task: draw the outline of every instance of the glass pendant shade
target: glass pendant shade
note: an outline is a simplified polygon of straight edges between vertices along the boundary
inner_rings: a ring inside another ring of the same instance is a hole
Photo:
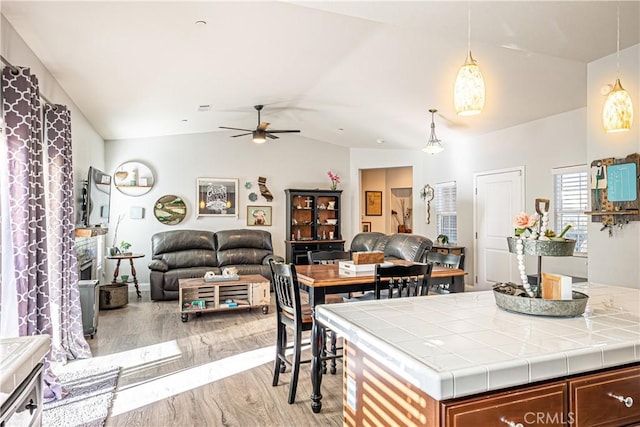
[[[254,143],[259,144],[265,143],[266,141],[266,137],[265,132],[260,130],[255,130],[257,131],[253,131],[253,136],[252,138]]]
[[[476,62],[472,57],[470,50],[464,64],[460,69],[457,76],[454,87],[454,103],[457,114],[463,116],[475,115],[480,113],[484,107],[485,99],[485,86],[483,76]]]
[[[629,95],[621,85],[620,80],[616,78],[616,83],[608,95],[604,105],[602,114],[603,126],[606,132],[610,133],[626,131],[631,129],[633,121],[633,107],[631,99]]]
[[[432,154],[436,154],[442,152],[444,148],[441,143],[441,142],[437,137],[435,131],[435,125],[433,117],[434,113],[438,111],[434,109],[430,109],[429,111],[432,115],[431,127],[431,131],[430,136],[428,141],[423,148],[422,151],[426,153]]]

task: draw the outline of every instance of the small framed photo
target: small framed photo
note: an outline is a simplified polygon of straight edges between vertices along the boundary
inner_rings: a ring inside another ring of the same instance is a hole
[[[362,222],[362,232],[370,232],[371,230],[371,222]]]
[[[247,206],[247,226],[272,226],[272,206]]]
[[[197,216],[238,217],[238,179],[211,178],[197,178]]]
[[[382,216],[382,191],[365,191],[365,216]]]

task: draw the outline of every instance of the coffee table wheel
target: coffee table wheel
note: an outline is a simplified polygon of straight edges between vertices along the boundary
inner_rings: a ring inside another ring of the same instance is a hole
[[[181,319],[183,323],[186,323],[188,320],[188,314],[186,313],[182,313],[181,315]]]
[[[202,313],[200,312],[196,312],[196,317],[201,317]]]
[[[268,314],[269,308],[268,306],[262,306],[262,312],[264,315]]]

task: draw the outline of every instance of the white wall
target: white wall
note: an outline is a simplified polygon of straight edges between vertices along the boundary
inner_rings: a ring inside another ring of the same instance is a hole
[[[32,73],[37,76],[41,93],[51,102],[58,104],[66,105],[71,110],[71,124],[75,193],[76,201],[81,197],[81,188],[82,181],[87,179],[89,165],[104,169],[104,142],[102,138],[93,128],[76,105],[69,97],[48,70],[35,55],[5,18],[4,16],[0,16],[1,21],[0,30],[0,51],[3,57],[7,59],[13,66],[29,67]],[[76,217],[80,214],[77,208]]]
[[[136,197],[127,196],[114,189],[112,193],[110,230],[107,238],[108,246],[113,242],[115,223],[120,213],[127,214],[118,229],[117,243],[125,240],[131,243],[133,252],[145,254],[145,258],[136,261],[138,281],[148,282],[147,265],[151,258],[151,236],[156,232],[179,229],[201,229],[214,231],[226,229],[246,228],[246,205],[272,206],[272,227],[257,227],[271,232],[275,253],[285,257],[285,188],[313,189],[318,188],[329,189],[330,181],[326,173],[330,170],[341,178],[338,188],[344,190],[342,202],[343,228],[343,238],[350,238],[355,220],[359,223],[357,205],[350,200],[351,186],[349,172],[349,154],[347,148],[308,139],[298,135],[288,135],[262,145],[253,144],[249,138],[230,138],[230,132],[214,132],[210,133],[111,141],[106,142],[106,172],[113,174],[119,165],[128,161],[142,161],[154,171],[156,183],[149,193]],[[196,193],[196,181],[197,177],[234,178],[239,179],[239,218],[195,217]],[[162,224],[153,216],[153,206],[160,197],[169,194],[179,195],[187,203],[188,215],[180,224],[172,226]],[[259,175],[267,178],[266,184],[273,196],[273,202],[267,202],[260,194],[257,183]],[[129,207],[144,207],[145,219],[135,220],[129,218]],[[250,192],[255,192],[260,196],[256,202],[249,202],[248,197]],[[107,267],[107,277],[112,277],[114,266],[111,262]],[[243,186],[249,180],[254,186],[249,191]],[[121,268],[121,274],[128,274],[128,265]]]
[[[601,116],[605,98],[600,92],[603,85],[615,83],[616,74],[616,55],[611,55],[588,64],[587,151],[588,164],[595,160],[605,158],[623,158],[632,153],[640,153],[640,44],[620,51],[620,71],[619,76],[622,84],[631,97],[634,108],[634,121],[631,130],[627,132],[608,134],[603,130]],[[640,288],[640,222],[636,221],[615,230],[611,238],[607,231],[599,232],[602,224],[594,222],[589,225],[589,278],[592,282]]]
[[[580,109],[462,141],[442,141],[446,151],[436,155],[431,155],[418,151],[370,150],[351,150],[351,168],[352,174],[361,169],[381,167],[413,166],[414,212],[414,232],[434,239],[437,234],[434,210],[430,224],[426,224],[424,219],[425,201],[418,196],[423,185],[452,181],[457,183],[458,244],[465,246],[468,254],[465,268],[469,273],[465,280],[470,285],[474,279],[473,227],[473,173],[524,165],[526,170],[525,195],[527,212],[534,212],[534,199],[541,197],[552,199],[552,168],[586,163],[585,109]],[[586,258],[570,258],[545,260],[545,269],[574,276],[587,277]],[[535,260],[529,260],[528,270],[535,271]]]

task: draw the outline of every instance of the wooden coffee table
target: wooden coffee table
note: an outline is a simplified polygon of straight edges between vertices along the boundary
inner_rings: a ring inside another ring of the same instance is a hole
[[[189,313],[199,314],[209,312],[245,309],[249,310],[255,307],[261,307],[263,314],[267,314],[270,303],[270,281],[260,275],[255,274],[251,275],[242,275],[236,280],[212,282],[208,283],[202,278],[179,279],[179,297],[181,320],[187,322]]]

